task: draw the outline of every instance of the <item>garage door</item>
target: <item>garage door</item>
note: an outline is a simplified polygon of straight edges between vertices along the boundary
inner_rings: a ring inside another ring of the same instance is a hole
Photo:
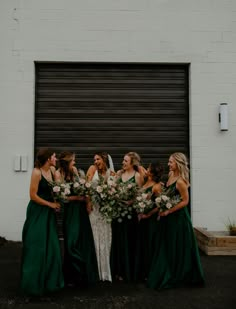
[[[172,64],[108,63],[35,63],[36,76],[35,95],[35,149],[47,146],[53,147],[57,152],[68,150],[75,152],[78,166],[86,170],[93,161],[93,156],[96,151],[100,150],[109,152],[113,159],[116,169],[120,169],[123,155],[131,150],[139,153],[145,166],[151,161],[159,160],[166,165],[169,155],[177,150],[189,155],[189,95],[188,76],[189,66],[185,64]]]

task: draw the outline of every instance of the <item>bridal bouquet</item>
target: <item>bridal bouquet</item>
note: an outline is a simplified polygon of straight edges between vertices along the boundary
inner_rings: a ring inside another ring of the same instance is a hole
[[[51,185],[52,185],[52,189],[54,200],[60,202],[65,202],[67,197],[68,196],[69,196],[71,192],[70,187],[70,183],[64,183],[66,182],[60,183],[52,182]]]
[[[90,190],[92,202],[98,205],[99,205],[99,210],[102,215],[109,224],[112,220],[117,217],[117,211],[116,207],[118,195],[117,188],[117,184],[112,176],[111,175],[105,183],[105,181],[101,179],[94,184],[92,184]]]
[[[91,183],[86,181],[84,178],[77,177],[75,181],[72,186],[73,190],[74,193],[79,196],[87,196],[89,193],[91,185]]]
[[[151,199],[151,194],[149,193],[144,193],[143,191],[139,191],[139,192],[136,197],[133,204],[133,207],[139,215],[140,214],[146,212],[146,211],[151,209],[153,205],[153,201]]]
[[[116,217],[117,221],[121,223],[126,216],[128,219],[132,219],[134,207],[133,204],[137,194],[138,190],[138,186],[134,183],[128,183],[120,182],[117,189],[118,191],[117,211],[117,215]]]

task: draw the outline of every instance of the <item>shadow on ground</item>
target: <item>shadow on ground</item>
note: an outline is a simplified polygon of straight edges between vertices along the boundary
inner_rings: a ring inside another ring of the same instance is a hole
[[[103,309],[117,309],[121,308],[136,309],[154,308],[163,309],[231,309],[236,308],[236,256],[207,256],[203,254],[201,256],[202,263],[206,279],[206,286],[203,288],[182,288],[160,291],[156,291],[146,288],[144,284],[129,284],[122,282],[106,283],[100,283],[94,286],[84,289],[75,288],[73,289],[65,289],[47,298],[41,299],[27,299],[21,296],[18,290],[21,249],[21,243],[13,242],[4,242],[0,247],[0,308],[26,308],[30,309],[37,308],[43,309],[46,308],[66,308],[71,309],[75,308],[88,309],[92,309],[96,308]]]

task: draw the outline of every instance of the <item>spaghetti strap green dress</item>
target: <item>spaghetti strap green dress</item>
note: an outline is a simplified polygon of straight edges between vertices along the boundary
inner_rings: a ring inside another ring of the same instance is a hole
[[[156,289],[160,289],[184,286],[188,285],[196,285],[200,286],[204,285],[204,276],[199,254],[198,246],[187,207],[181,209],[170,214],[165,217],[161,217],[159,223],[158,232],[155,244],[155,252],[153,257],[147,282],[148,287]],[[169,196],[178,196],[180,195],[176,187],[176,182],[168,186]]]
[[[83,201],[71,201],[64,204],[64,219],[63,223],[64,239],[64,263],[63,268],[65,279],[65,283],[75,285],[82,286],[94,283],[99,280],[98,269],[95,249],[92,231],[88,214],[86,208],[86,203]]]
[[[114,279],[119,277],[128,282],[134,280],[135,256],[137,226],[138,222],[137,214],[134,212],[131,220],[126,217],[124,217],[122,222],[118,222],[115,218],[112,222],[112,235],[111,258],[111,268],[112,276]],[[125,182],[130,183],[135,183],[135,175]],[[122,181],[121,177],[119,181]]]
[[[40,296],[59,290],[64,287],[64,282],[62,268],[62,263],[60,247],[57,231],[55,212],[52,208],[38,204],[30,199],[27,209],[26,220],[23,227],[22,238],[23,246],[21,264],[21,277],[20,286],[21,290],[25,295],[32,296]],[[53,202],[53,198],[51,186],[42,174],[37,193],[43,199]]]
[[[146,280],[149,273],[150,269],[151,262],[154,254],[155,242],[157,236],[158,228],[157,213],[154,213],[151,217],[144,219],[140,220],[137,227],[137,241],[136,245],[135,266],[135,281],[142,281]],[[152,190],[153,186],[149,186],[151,187],[146,188],[144,192],[152,194]],[[152,209],[147,210],[147,213],[151,211],[156,207],[154,203]],[[150,197],[153,199],[156,197],[154,195]]]

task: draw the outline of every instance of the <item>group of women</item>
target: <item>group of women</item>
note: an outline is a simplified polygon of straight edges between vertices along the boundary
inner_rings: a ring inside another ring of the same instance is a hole
[[[94,157],[94,164],[90,166],[86,174],[82,170],[75,168],[75,154],[68,152],[64,152],[59,155],[58,169],[56,170],[56,154],[49,149],[42,149],[38,152],[35,167],[32,172],[30,187],[30,199],[22,235],[23,245],[21,273],[21,290],[28,295],[43,295],[60,289],[65,286],[77,286],[86,285],[99,281],[144,281],[148,287],[156,289],[167,288],[189,284],[204,285],[204,277],[199,255],[197,244],[187,207],[189,200],[189,173],[187,159],[183,153],[175,153],[170,156],[168,164],[169,168],[169,177],[166,184],[162,184],[163,166],[157,162],[150,164],[147,170],[140,165],[140,156],[134,152],[127,153],[124,157],[121,170],[115,172],[111,157],[106,152],[96,153]],[[92,183],[101,179],[106,182],[112,175],[118,183],[135,184],[144,192],[148,193],[153,200],[162,193],[163,186],[170,188],[170,195],[179,196],[180,202],[170,209],[159,213],[156,206],[141,214],[134,214],[131,219],[125,216],[121,223],[115,219],[110,223],[106,221],[99,210],[99,205],[88,196],[79,196],[73,192],[73,186],[64,207],[63,220],[64,246],[61,250],[58,238],[55,212],[60,211],[61,204],[54,201],[51,185],[52,181],[73,183],[77,178],[85,178]]]

